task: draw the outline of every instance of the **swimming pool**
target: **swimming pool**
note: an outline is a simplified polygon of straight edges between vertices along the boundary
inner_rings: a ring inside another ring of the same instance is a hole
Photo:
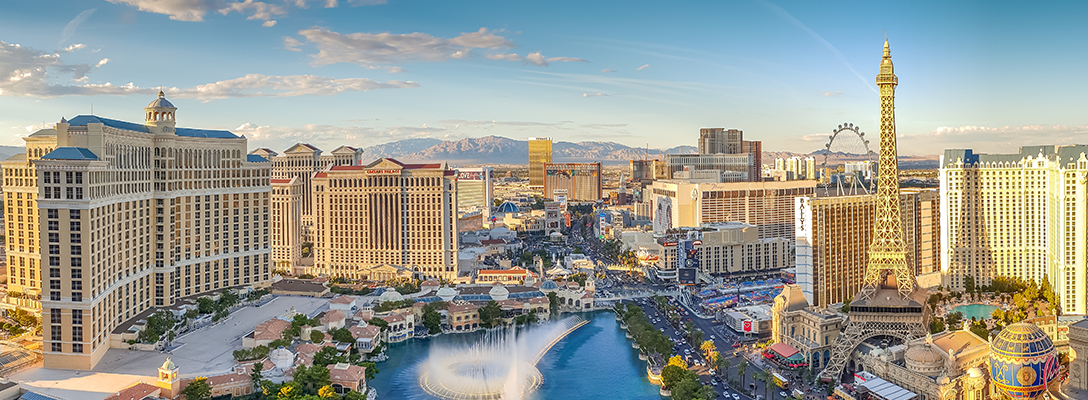
[[[954,312],[959,312],[963,314],[965,320],[969,320],[973,317],[977,319],[989,319],[994,309],[995,310],[999,308],[996,306],[981,304],[971,304],[969,305],[963,305],[955,307],[951,310]]]

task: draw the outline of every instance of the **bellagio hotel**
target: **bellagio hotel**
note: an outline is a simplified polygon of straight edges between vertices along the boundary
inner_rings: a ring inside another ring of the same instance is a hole
[[[229,132],[175,127],[176,108],[162,94],[144,109],[144,123],[131,123],[84,114],[58,123],[54,129],[41,130],[27,137],[26,159],[16,157],[4,162],[5,218],[9,225],[9,277],[13,290],[41,289],[44,366],[48,368],[91,369],[108,350],[111,331],[157,306],[171,306],[182,297],[270,280],[269,239],[270,163],[262,157],[246,154],[247,140]]]

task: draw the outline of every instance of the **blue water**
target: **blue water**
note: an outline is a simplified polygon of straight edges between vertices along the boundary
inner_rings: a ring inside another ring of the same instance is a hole
[[[963,305],[955,307],[951,310],[954,312],[959,312],[963,314],[965,320],[969,320],[973,317],[981,320],[990,318],[993,311],[999,308],[996,306],[980,304],[971,304],[969,305]]]
[[[631,347],[613,314],[609,312],[599,312],[581,315],[591,322],[576,330],[560,341],[543,357],[537,367],[544,377],[543,385],[532,395],[532,399],[602,399],[661,400],[657,386],[650,383],[646,377],[645,362],[638,359],[636,350]],[[379,399],[399,399],[428,400],[435,399],[418,388],[417,365],[429,355],[429,346],[438,343],[462,343],[474,341],[480,337],[480,333],[446,335],[390,345],[387,351],[390,359],[377,365],[381,372],[369,383],[377,392]]]

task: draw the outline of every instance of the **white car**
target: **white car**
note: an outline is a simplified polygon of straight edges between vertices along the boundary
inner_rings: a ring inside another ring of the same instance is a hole
[[[734,393],[730,396],[735,400],[739,400],[739,395],[736,393]]]

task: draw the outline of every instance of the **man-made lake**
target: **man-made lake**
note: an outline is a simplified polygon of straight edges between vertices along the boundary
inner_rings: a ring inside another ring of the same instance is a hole
[[[646,377],[646,362],[638,359],[637,350],[633,349],[611,311],[581,314],[590,322],[574,331],[557,343],[541,360],[537,366],[544,378],[542,386],[529,397],[535,399],[628,399],[659,400],[658,386],[649,383]],[[381,372],[369,384],[377,391],[378,399],[396,399],[429,400],[434,398],[423,391],[419,385],[418,365],[428,357],[430,346],[471,342],[483,336],[475,333],[445,335],[424,339],[414,339],[389,346],[387,353],[390,359],[377,365]]]
[[[951,310],[954,312],[959,312],[963,314],[965,320],[969,320],[973,317],[981,320],[990,318],[992,312],[998,308],[996,306],[981,304],[972,304],[968,305],[963,305],[955,307]]]

